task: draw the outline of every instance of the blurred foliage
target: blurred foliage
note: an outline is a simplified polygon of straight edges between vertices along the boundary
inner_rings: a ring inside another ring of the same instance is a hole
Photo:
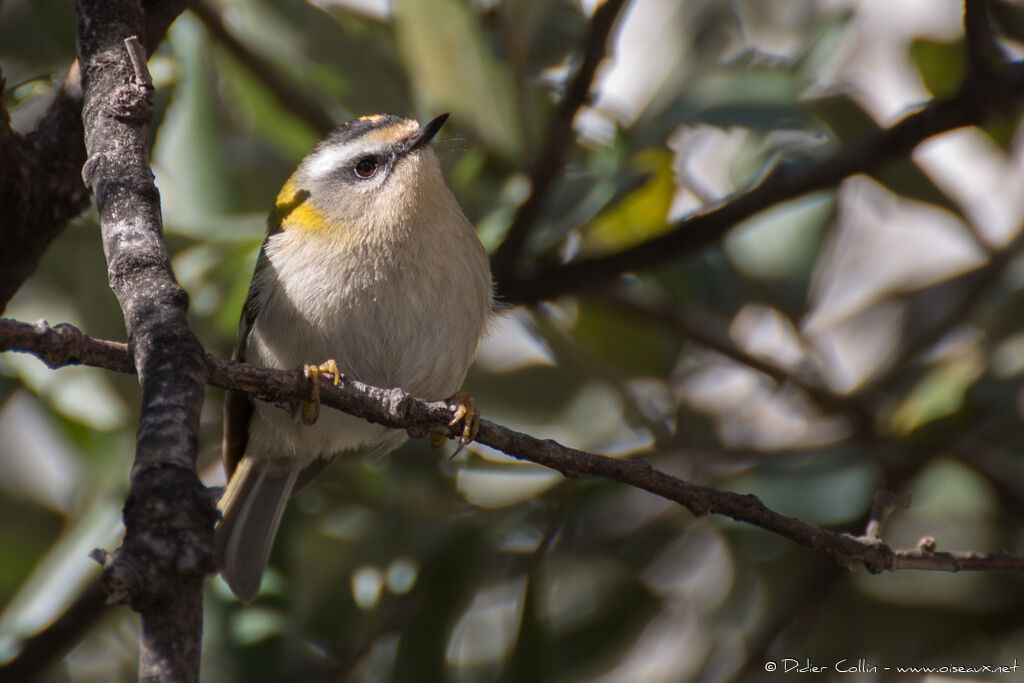
[[[861,532],[875,489],[913,492],[915,505],[894,518],[886,539],[904,547],[932,535],[943,549],[1024,551],[1020,405],[1024,263],[1008,257],[982,288],[969,273],[1009,240],[1023,221],[1024,145],[1018,116],[979,130],[958,131],[878,171],[754,216],[717,247],[626,278],[616,286],[638,306],[613,305],[598,292],[500,313],[466,384],[485,416],[534,435],[624,457],[641,453],[657,466],[694,482],[758,495],[773,508],[834,529]],[[208,585],[203,681],[762,681],[765,662],[786,657],[826,665],[865,657],[878,666],[1012,664],[1024,644],[1020,576],[905,572],[882,576],[837,570],[824,558],[758,529],[722,519],[695,519],[675,505],[607,481],[569,480],[478,446],[450,460],[415,441],[385,459],[345,458],[295,500],[285,516],[261,595],[251,607],[238,604],[218,578]],[[529,258],[570,260],[622,250],[673,228],[674,222],[749,186],[775,166],[818,159],[934,97],[954,93],[965,66],[957,3],[828,2],[813,0],[638,0],[628,5],[594,100],[576,117],[578,140],[529,240]],[[338,121],[380,110],[426,118],[448,109],[453,113],[437,145],[454,191],[489,249],[497,247],[529,189],[528,169],[585,39],[592,3],[573,0],[221,0],[214,5],[229,31]],[[209,351],[227,356],[272,197],[318,135],[190,15],[184,15],[150,62],[158,90],[153,159],[175,271],[191,296],[192,324]],[[97,573],[86,552],[116,545],[138,407],[135,379],[80,367],[51,372],[31,357],[0,356],[0,514],[18,523],[0,525],[0,660],[17,654],[20,640],[48,624]],[[5,313],[18,319],[73,323],[95,337],[124,338],[123,322],[109,290],[93,212],[68,227]],[[74,56],[75,16],[66,0],[8,0],[0,5],[0,59],[15,127],[31,130]],[[130,681],[137,650],[137,618],[123,608],[98,621],[78,647],[49,666],[44,681]],[[817,377],[838,401],[830,407],[737,361],[745,354],[801,377]],[[219,392],[211,389],[204,413],[201,465],[210,482],[219,480]],[[712,348],[647,303],[667,300],[679,315],[710,322],[724,341]],[[1019,3],[993,2],[997,27],[1024,41]]]

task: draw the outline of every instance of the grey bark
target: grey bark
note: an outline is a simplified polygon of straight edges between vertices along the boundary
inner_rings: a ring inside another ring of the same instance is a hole
[[[140,681],[198,681],[202,616],[202,587],[205,576],[213,570],[210,551],[215,510],[195,471],[200,410],[207,381],[203,349],[186,322],[188,298],[174,277],[163,241],[159,199],[147,157],[152,117],[152,89],[142,56],[132,60],[132,51],[143,51],[135,36],[143,36],[143,14],[137,1],[80,0],[79,5],[79,59],[84,97],[82,111],[87,159],[81,175],[96,198],[110,285],[122,307],[135,368],[141,385],[141,410],[129,497],[124,508],[125,537],[122,546],[114,552],[96,554],[104,566],[104,583],[109,601],[128,604],[142,614]]]

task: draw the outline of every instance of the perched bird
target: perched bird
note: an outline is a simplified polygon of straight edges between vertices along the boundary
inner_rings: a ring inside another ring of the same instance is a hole
[[[446,183],[431,142],[447,118],[446,113],[421,126],[410,118],[384,114],[359,118],[337,128],[311,150],[279,192],[243,310],[235,353],[236,360],[276,369],[304,368],[315,389],[319,374],[328,372],[383,387],[399,387],[422,399],[450,399],[460,404],[464,442],[474,436],[478,417],[468,396],[457,392],[472,361],[492,308],[492,285],[487,254]],[[228,391],[225,402],[223,456],[229,482],[219,504],[223,516],[216,530],[216,557],[222,575],[237,597],[248,603],[256,596],[284,507],[291,496],[314,480],[336,457],[349,452],[384,454],[407,439],[405,431],[389,429],[331,409],[318,416],[319,402],[280,405],[251,398],[248,394]]]

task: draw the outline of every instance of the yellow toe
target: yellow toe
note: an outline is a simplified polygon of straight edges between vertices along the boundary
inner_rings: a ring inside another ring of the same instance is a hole
[[[454,427],[461,422],[463,427],[458,438],[458,445],[451,457],[455,457],[464,447],[474,440],[479,430],[480,422],[480,416],[475,406],[475,401],[469,394],[460,391],[447,398],[448,402],[455,405],[452,418],[448,425]],[[438,433],[430,433],[430,443],[432,447],[437,448],[445,442],[446,437]]]
[[[318,366],[310,364],[302,365],[304,379],[310,386],[310,401],[302,403],[302,413],[304,425],[312,425],[318,420],[320,409],[320,402],[319,379],[321,374],[328,373],[332,375],[334,386],[339,385],[340,375],[337,362],[332,359],[323,363]]]

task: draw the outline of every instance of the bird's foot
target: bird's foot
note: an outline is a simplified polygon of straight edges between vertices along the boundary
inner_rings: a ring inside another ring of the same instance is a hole
[[[458,440],[458,445],[451,457],[453,458],[467,445],[475,439],[480,427],[480,416],[475,406],[475,401],[469,394],[459,391],[446,400],[455,406],[454,415],[448,425],[453,427],[462,422],[462,430]],[[448,439],[445,435],[432,431],[429,437],[430,444],[434,449],[439,447]]]
[[[340,378],[340,374],[336,360],[329,360],[319,365],[306,364],[302,367],[304,380],[310,387],[311,400],[302,402],[302,418],[305,425],[313,425],[319,417],[320,405],[319,379],[321,374],[328,373],[333,376],[333,385],[338,386]]]

